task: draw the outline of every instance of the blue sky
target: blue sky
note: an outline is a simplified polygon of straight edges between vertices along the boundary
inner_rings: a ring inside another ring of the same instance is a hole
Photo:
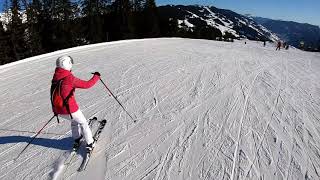
[[[191,4],[208,5],[212,5],[218,8],[229,9],[241,14],[251,14],[257,16],[275,19],[289,20],[298,22],[314,24],[320,26],[320,0],[156,0],[157,5],[174,4]]]

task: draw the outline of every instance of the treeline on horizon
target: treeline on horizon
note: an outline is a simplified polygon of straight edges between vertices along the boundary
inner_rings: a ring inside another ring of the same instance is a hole
[[[41,54],[72,47],[96,43],[103,42],[127,39],[142,38],[169,37],[186,37],[191,38],[214,39],[222,36],[221,32],[217,29],[205,27],[200,27],[191,31],[185,28],[178,28],[178,20],[167,16],[165,12],[160,14],[156,5],[155,0],[80,0],[78,1],[70,0],[4,0],[4,11],[6,16],[10,19],[5,29],[0,23],[0,64],[4,64]],[[23,23],[22,11],[26,16],[26,21]]]

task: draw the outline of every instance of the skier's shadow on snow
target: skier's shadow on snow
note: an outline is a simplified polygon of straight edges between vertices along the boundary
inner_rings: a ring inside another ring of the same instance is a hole
[[[31,144],[45,147],[58,149],[63,150],[68,150],[70,149],[72,145],[71,145],[73,141],[72,137],[68,137],[61,139],[57,139],[39,138],[35,138],[32,142]],[[2,144],[17,143],[24,142],[28,143],[32,138],[33,137],[25,136],[2,136],[4,137],[0,137],[0,145]]]

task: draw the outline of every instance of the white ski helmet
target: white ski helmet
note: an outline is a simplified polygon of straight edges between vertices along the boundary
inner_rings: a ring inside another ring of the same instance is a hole
[[[73,62],[74,64],[72,57],[70,56],[65,55],[60,57],[56,60],[56,66],[64,69],[70,71],[72,68]]]

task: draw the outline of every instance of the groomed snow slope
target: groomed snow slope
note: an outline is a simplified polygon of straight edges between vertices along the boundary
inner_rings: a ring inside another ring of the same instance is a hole
[[[90,90],[76,90],[76,97],[86,117],[96,116],[100,119],[104,118],[108,121],[87,170],[81,173],[76,171],[81,161],[81,151],[78,160],[62,172],[62,162],[72,145],[70,134],[70,122],[65,120],[59,124],[52,122],[17,161],[12,161],[30,139],[52,115],[50,108],[49,93],[50,82],[55,66],[55,59],[63,53],[54,53],[35,60],[0,67],[0,179],[71,179],[110,179],[114,180],[145,179],[169,179],[173,180],[220,179],[320,179],[320,55],[292,49],[285,51],[276,51],[274,46],[261,47],[263,43],[238,41],[231,43],[202,40],[180,39],[151,39],[147,40],[103,44],[98,46],[88,46],[79,50],[68,50],[75,60],[73,73],[83,79],[89,79],[93,71],[99,71],[110,88],[137,121],[135,124],[106,92],[100,82]]]

